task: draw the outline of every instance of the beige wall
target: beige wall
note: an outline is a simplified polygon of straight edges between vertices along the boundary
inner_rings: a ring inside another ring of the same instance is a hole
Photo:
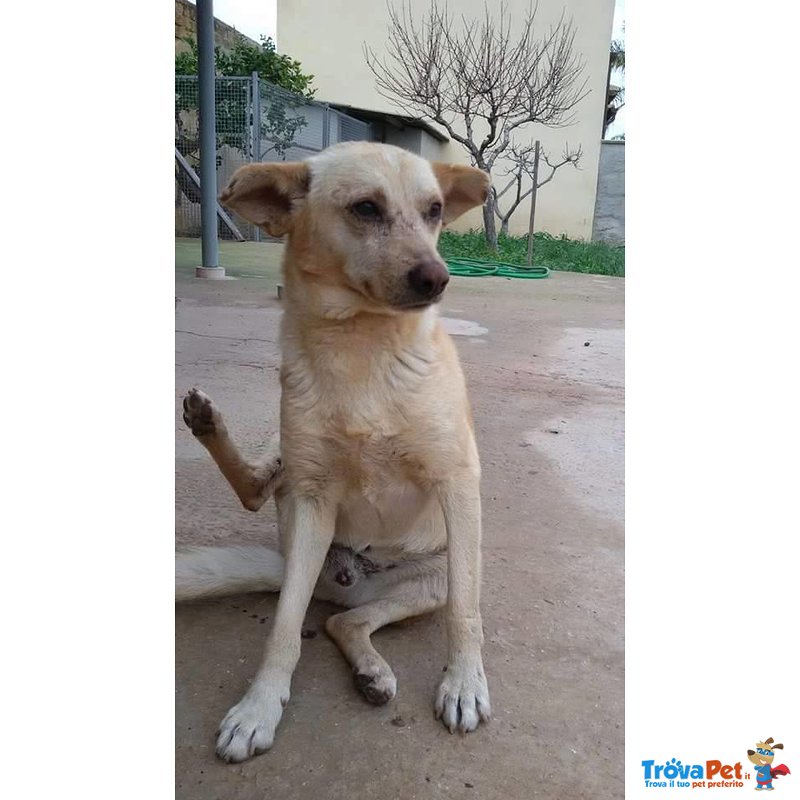
[[[577,108],[576,123],[568,128],[551,130],[538,126],[527,126],[517,138],[524,142],[538,137],[552,156],[559,156],[565,143],[584,148],[580,171],[565,165],[552,181],[541,189],[537,201],[537,230],[590,240],[592,230],[614,0],[539,0],[536,27],[544,31],[551,22],[556,22],[563,8],[572,16],[576,28],[575,49],[584,56],[590,93]],[[363,43],[367,42],[377,54],[383,51],[387,36],[388,15],[384,0],[277,0],[278,50],[300,60],[306,73],[313,73],[317,99],[371,109],[397,112],[397,108],[377,92],[372,74],[364,61]],[[485,0],[448,0],[450,12],[478,18],[484,14]],[[469,163],[468,154],[456,142],[450,142],[441,148],[439,159]],[[526,233],[530,206],[523,202],[511,220],[511,233]],[[530,6],[530,0],[507,0],[508,13],[521,22]],[[458,222],[454,227],[464,229],[483,225],[479,209]],[[415,14],[420,19],[429,5],[429,0],[410,0]],[[495,174],[496,185],[504,186],[502,175]],[[393,0],[399,8],[401,0]]]

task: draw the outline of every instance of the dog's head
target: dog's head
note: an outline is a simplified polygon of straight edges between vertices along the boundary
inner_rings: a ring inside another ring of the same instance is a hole
[[[397,311],[421,309],[439,300],[450,277],[436,246],[441,226],[485,201],[490,186],[487,174],[474,167],[429,162],[409,152],[393,146],[360,142],[335,145],[305,162],[252,164],[239,169],[221,196],[220,201],[273,236],[289,235],[289,249],[304,271],[318,277],[319,281],[357,296],[360,307]]]
[[[771,737],[763,742],[757,742],[757,751],[747,750],[748,759],[757,766],[762,766],[772,764],[775,754],[775,749],[783,749],[783,744],[779,743],[775,744],[773,738]]]

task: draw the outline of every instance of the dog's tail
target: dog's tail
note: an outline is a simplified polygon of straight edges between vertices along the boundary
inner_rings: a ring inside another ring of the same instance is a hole
[[[284,571],[284,560],[280,553],[261,546],[233,546],[229,547],[192,547],[176,554],[176,602],[215,597],[246,592],[277,591],[281,588]]]

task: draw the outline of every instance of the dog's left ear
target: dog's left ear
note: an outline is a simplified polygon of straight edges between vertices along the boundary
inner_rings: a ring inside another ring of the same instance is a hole
[[[487,198],[491,182],[488,174],[477,168],[463,165],[458,165],[441,162],[433,162],[432,167],[444,196],[443,221],[446,225],[470,209],[483,204]]]
[[[247,165],[238,169],[220,196],[220,202],[263,229],[272,236],[280,237],[287,233],[291,226],[291,216],[294,202],[305,196],[309,188],[310,176],[307,164],[302,162],[285,162],[281,163],[263,163]]]

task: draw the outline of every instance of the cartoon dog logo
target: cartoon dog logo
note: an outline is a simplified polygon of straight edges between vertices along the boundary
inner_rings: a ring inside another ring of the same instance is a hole
[[[790,774],[789,768],[784,764],[772,767],[776,749],[784,749],[784,745],[780,743],[774,744],[774,740],[771,736],[765,742],[758,742],[756,751],[748,750],[747,754],[750,761],[755,765],[756,779],[757,783],[756,790],[773,790],[772,780],[782,776]]]

